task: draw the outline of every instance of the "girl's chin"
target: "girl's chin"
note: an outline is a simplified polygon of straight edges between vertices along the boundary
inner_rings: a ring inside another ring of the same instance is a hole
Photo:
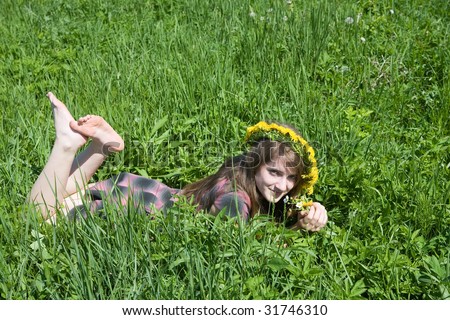
[[[271,203],[276,203],[280,201],[282,199],[283,195],[276,195],[274,196],[270,197],[272,198],[267,198],[266,196],[266,200],[267,200]]]
[[[258,193],[263,196],[263,198],[269,202],[270,203],[276,203],[280,201],[283,197],[285,195],[281,194],[274,194],[274,192],[269,190],[264,194],[260,192]]]

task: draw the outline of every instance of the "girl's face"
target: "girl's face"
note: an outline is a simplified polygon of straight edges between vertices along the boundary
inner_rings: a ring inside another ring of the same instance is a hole
[[[262,165],[256,171],[255,179],[257,188],[262,196],[268,201],[274,203],[278,202],[282,198],[292,190],[298,177],[295,168],[286,168],[284,158],[280,157],[276,160]]]

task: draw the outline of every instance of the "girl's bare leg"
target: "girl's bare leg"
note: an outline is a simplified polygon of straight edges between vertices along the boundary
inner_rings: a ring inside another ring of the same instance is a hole
[[[118,133],[100,116],[89,115],[79,119],[77,122],[70,122],[70,128],[83,136],[91,138],[92,141],[86,149],[77,156],[73,162],[67,183],[65,196],[69,196],[82,189],[89,181],[110,153],[122,151],[124,147],[124,142]]]
[[[76,122],[64,104],[60,101],[50,92],[47,95],[51,103],[53,113],[56,136],[55,142],[46,165],[33,186],[29,196],[29,201],[37,205],[41,211],[44,218],[48,218],[62,202],[63,198],[67,193],[66,188],[74,159],[78,149],[86,143],[87,137],[71,128]]]
[[[70,200],[69,196],[74,195],[73,199],[77,199],[77,204],[81,204],[81,195],[76,192],[83,191],[88,182],[110,153],[123,150],[124,146],[123,140],[115,131],[102,117],[89,115],[75,121],[64,104],[60,101],[50,92],[48,96],[52,105],[54,117],[56,136],[55,143],[47,163],[34,185],[29,196],[30,201],[38,205],[45,219],[49,219],[59,205],[63,204],[69,208],[76,204],[69,201],[62,202],[66,198]],[[92,141],[85,150],[75,157],[79,148],[86,143],[89,137]]]

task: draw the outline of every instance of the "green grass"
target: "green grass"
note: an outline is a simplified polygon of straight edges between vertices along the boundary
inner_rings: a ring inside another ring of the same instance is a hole
[[[444,0],[316,1],[240,1],[160,0],[144,1],[0,1],[0,102],[2,109],[0,128],[0,299],[450,299],[450,83],[449,2]],[[289,231],[262,216],[246,226],[233,221],[196,213],[187,203],[153,219],[130,212],[123,216],[111,207],[106,218],[92,217],[75,223],[63,220],[55,227],[43,223],[23,204],[48,155],[55,136],[46,91],[54,91],[77,117],[90,113],[103,115],[125,138],[126,151],[109,159],[94,178],[99,180],[125,170],[157,178],[176,188],[214,172],[225,157],[240,153],[245,128],[262,119],[275,119],[295,124],[316,149],[321,173],[315,197],[328,208],[330,221],[326,229],[316,234]]]

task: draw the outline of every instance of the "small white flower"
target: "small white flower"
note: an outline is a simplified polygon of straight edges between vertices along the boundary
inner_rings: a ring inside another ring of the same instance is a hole
[[[395,13],[393,9],[390,9],[389,12],[392,16],[394,13]]]
[[[264,15],[263,17],[262,15],[260,18],[260,21],[264,21],[265,19]]]
[[[346,72],[350,71],[350,68],[349,67],[345,65],[341,66],[336,65],[335,68],[336,71],[339,72],[345,73]]]
[[[361,19],[362,17],[362,13],[358,13],[356,21],[358,23]]]
[[[289,18],[285,15],[285,17],[284,15],[282,19],[284,20],[282,21],[287,21],[288,19]]]
[[[292,0],[286,0],[286,4],[288,5],[292,5]]]
[[[296,203],[296,208],[301,209],[303,208],[303,203],[301,200],[300,202]]]
[[[362,43],[365,43],[366,41],[367,40],[363,37],[360,38],[360,39]]]
[[[352,17],[348,17],[345,19],[345,23],[349,24],[353,24],[354,23],[354,19]]]
[[[269,8],[267,11],[268,13],[272,13],[273,12],[273,8]]]
[[[283,203],[288,203],[289,199],[289,197],[287,194],[286,196],[283,201],[285,202]]]
[[[255,18],[256,17],[256,13],[254,11],[250,11],[249,15],[251,18]]]

